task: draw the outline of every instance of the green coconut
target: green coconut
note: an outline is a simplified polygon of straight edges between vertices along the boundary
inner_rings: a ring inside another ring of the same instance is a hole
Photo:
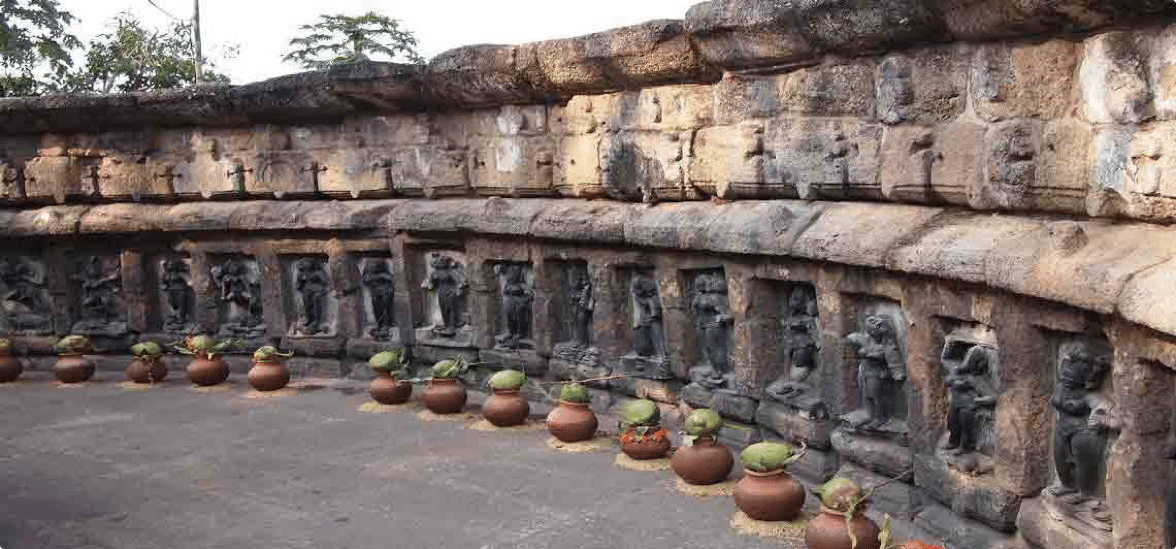
[[[591,396],[587,387],[578,383],[564,385],[561,389],[560,394],[560,399],[567,402],[582,403],[586,404],[591,402]]]
[[[253,360],[256,362],[272,362],[276,360],[280,357],[285,357],[287,358],[293,356],[294,352],[284,353],[280,352],[276,347],[270,346],[263,346],[256,350],[253,355]]]
[[[787,465],[794,454],[794,448],[790,443],[770,442],[761,442],[749,446],[741,452],[740,459],[743,467],[754,472],[765,473],[781,470]]]
[[[690,435],[695,437],[708,436],[712,436],[722,428],[724,423],[721,417],[713,411],[708,409],[699,409],[691,412],[685,419],[685,431]]]
[[[13,341],[10,339],[4,338],[0,338],[0,356],[9,356],[12,351]]]
[[[371,369],[376,370],[391,371],[399,369],[403,366],[403,349],[397,349],[395,350],[385,351],[374,354],[369,360],[368,364]]]
[[[843,513],[849,512],[851,508],[856,508],[862,499],[862,490],[856,483],[849,479],[842,477],[837,477],[828,481],[817,491],[822,503],[826,508]]]
[[[519,390],[527,381],[527,376],[521,371],[508,369],[500,371],[491,376],[488,381],[489,386],[493,389],[500,390]]]
[[[129,349],[133,357],[140,358],[158,358],[164,354],[163,348],[158,343],[151,341],[145,341],[134,345]]]
[[[69,335],[59,340],[53,347],[60,353],[65,354],[72,354],[83,353],[91,350],[92,346],[90,341],[87,337],[79,335]]]
[[[466,364],[462,358],[456,357],[437,362],[432,368],[432,377],[438,379],[454,379],[461,375],[466,369]]]
[[[624,419],[624,423],[634,426],[655,426],[660,424],[660,411],[656,404],[652,401],[647,399],[641,399],[629,403],[624,409],[622,415]]]
[[[199,335],[189,339],[187,343],[189,350],[200,353],[207,353],[212,352],[217,343],[212,337],[205,335]]]

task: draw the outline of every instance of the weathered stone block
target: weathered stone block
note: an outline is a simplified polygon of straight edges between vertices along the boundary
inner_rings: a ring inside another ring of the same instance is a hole
[[[97,191],[94,180],[98,166],[76,157],[65,156],[41,157],[30,159],[24,167],[25,191],[27,198],[34,200],[56,200],[59,204],[71,199],[92,197]]]
[[[602,171],[600,166],[601,150],[601,134],[592,133],[587,135],[565,136],[560,140],[554,178],[554,186],[561,196],[583,198],[591,198],[603,196]]]
[[[485,364],[492,370],[515,369],[523,372],[532,378],[540,378],[547,372],[548,362],[546,358],[531,350],[481,349],[479,353],[479,361]]]
[[[728,73],[712,87],[714,123],[718,125],[735,125],[753,118],[771,118],[780,112],[779,81],[788,75],[773,75],[765,76],[750,74]]]
[[[625,200],[642,200],[648,202],[663,200],[680,200],[692,198],[697,195],[685,185],[686,159],[686,150],[690,145],[690,133],[619,132],[605,134],[601,137],[600,148],[601,183],[606,194],[611,198]]]
[[[432,197],[468,194],[470,188],[466,165],[467,157],[465,151],[431,146],[402,148],[391,153],[389,175],[394,193],[403,195]],[[381,159],[380,164],[386,163]]]
[[[7,202],[12,201],[21,201],[26,198],[25,191],[24,170],[23,166],[5,162],[0,162],[0,199]]]
[[[787,74],[778,79],[779,90],[778,95],[782,111],[794,114],[816,116],[873,118],[875,113],[874,68],[870,65],[855,63],[801,69]]]
[[[1148,76],[1154,98],[1154,108],[1156,119],[1169,120],[1176,118],[1176,25],[1171,25],[1156,33],[1152,41],[1151,52],[1148,62]]]
[[[770,184],[765,180],[764,127],[762,123],[749,121],[735,126],[715,126],[700,130],[694,136],[693,155],[690,161],[688,176],[690,184],[713,196],[724,198],[745,198],[796,197],[795,184],[782,182]]]
[[[103,157],[98,170],[98,192],[102,197],[123,200],[138,200],[142,197],[159,198],[172,196],[172,179],[176,174],[167,166],[160,166],[147,157],[139,157],[120,155]]]
[[[545,136],[528,137],[508,134],[489,139],[476,146],[471,154],[470,179],[473,187],[478,194],[485,196],[504,196],[523,197],[548,196],[553,194],[554,146],[552,138]]]
[[[1046,122],[1042,134],[1040,150],[1036,156],[1035,185],[1030,194],[1031,208],[1053,211],[1060,211],[1081,214],[1085,212],[1085,199],[1088,192],[1092,149],[1092,131],[1089,125],[1073,119],[1062,119]]]
[[[323,166],[325,170],[319,173],[317,187],[318,191],[328,196],[342,198],[372,198],[389,196],[392,192],[390,175],[391,165],[390,153],[383,151],[349,148],[334,150],[327,158]]]
[[[256,156],[256,163],[250,177],[246,177],[245,192],[251,195],[278,198],[301,197],[313,195],[316,191],[316,181],[320,167],[311,154],[301,151],[259,151]]]
[[[1036,179],[1036,157],[1041,148],[1041,122],[1030,120],[1016,120],[991,126],[986,134],[987,162],[987,182],[980,192],[970,196],[970,204],[977,209],[997,208],[1008,209],[1022,209],[1030,207],[1034,202]]]
[[[904,202],[931,203],[936,201],[932,184],[932,169],[937,158],[934,148],[935,136],[932,129],[921,126],[894,126],[886,129],[882,144],[879,180],[882,194],[888,199]]]
[[[831,436],[832,446],[842,455],[843,459],[848,460],[888,477],[895,477],[913,471],[913,464],[911,450],[885,439],[850,433],[842,429],[836,429]]]
[[[1127,190],[1131,174],[1126,169],[1130,153],[1131,129],[1121,126],[1103,126],[1095,129],[1092,148],[1093,159],[1090,180],[1090,191],[1087,197],[1087,212],[1093,216],[1113,216],[1127,212],[1129,203]]]
[[[821,450],[827,450],[831,448],[830,436],[835,426],[834,422],[828,419],[814,419],[808,417],[788,406],[765,399],[760,404],[755,415],[756,422],[762,426],[775,432],[785,439],[802,441],[811,448]]]
[[[435,101],[452,106],[466,107],[528,102],[536,100],[539,96],[524,72],[527,64],[525,58],[520,60],[519,46],[509,45],[474,45],[452,49],[435,56],[429,63],[426,75],[427,86]]]
[[[1005,532],[1013,532],[1021,499],[1016,494],[1002,488],[991,475],[972,476],[960,472],[950,467],[934,456],[917,454],[914,457],[914,479],[917,486],[925,490],[939,501],[951,508],[953,512],[961,516],[973,518],[997,530]]]
[[[242,157],[236,156],[217,157],[208,152],[199,152],[193,159],[177,163],[173,168],[176,178],[172,184],[174,194],[179,197],[188,199],[201,198],[207,199],[217,197],[242,195],[245,189],[246,181],[255,168]]]
[[[1084,42],[1083,49],[1084,54],[1079,72],[1082,101],[1081,112],[1088,122],[1103,124],[1128,124],[1141,122],[1155,115],[1152,92],[1147,79],[1148,48],[1146,35],[1130,32],[1108,32],[1091,37]]]
[[[879,151],[884,126],[845,120],[779,118],[771,121],[765,132],[764,149],[770,153],[772,159],[764,161],[764,178],[770,187],[796,186],[798,196],[803,199],[865,199],[882,197],[878,176],[880,162]]]
[[[971,93],[977,114],[984,120],[997,120],[1018,117],[1060,118],[1068,113],[1075,102],[1075,71],[1078,47],[1073,41],[1053,40],[1040,44],[1014,46],[995,44],[983,46],[977,51],[972,71],[972,84]]]
[[[908,54],[887,56],[878,66],[876,79],[877,115],[880,120],[888,124],[908,122],[918,124],[935,124],[950,121],[964,111],[966,104],[966,92],[968,85],[968,68],[972,50],[965,45],[918,49]]]
[[[984,145],[985,127],[969,122],[955,122],[938,130],[935,135],[934,160],[931,170],[931,182],[933,194],[937,199],[950,204],[965,205],[970,202],[970,197],[979,192],[985,177],[985,149]]]
[[[1021,535],[1028,541],[1038,547],[1053,549],[1112,549],[1111,539],[1107,532],[1095,532],[1088,528],[1081,530],[1072,527],[1070,523],[1053,517],[1046,509],[1040,498],[1026,499],[1021,504],[1017,519],[1017,527]]]
[[[959,516],[946,507],[928,502],[916,516],[913,522],[914,526],[927,534],[931,539],[947,543],[949,547],[955,547],[971,549],[1015,549],[1013,536],[992,529],[978,522]]]

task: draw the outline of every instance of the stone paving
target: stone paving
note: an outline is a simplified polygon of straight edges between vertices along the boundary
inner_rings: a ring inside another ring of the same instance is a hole
[[[195,392],[185,379],[171,379],[159,388],[131,390],[117,372],[99,371],[96,382],[79,387],[60,386],[44,372],[27,372],[20,382],[0,388],[0,436],[4,441],[0,456],[0,547],[7,549],[48,548],[400,548],[582,548],[789,547],[785,542],[743,537],[728,527],[736,509],[729,497],[698,498],[676,493],[671,472],[645,473],[614,468],[614,450],[577,454],[558,453],[545,446],[546,430],[483,431],[468,429],[460,422],[420,422],[412,409],[376,414],[357,410],[368,400],[359,383],[335,381],[328,387],[272,398],[251,398],[243,377],[234,376],[231,387]]]

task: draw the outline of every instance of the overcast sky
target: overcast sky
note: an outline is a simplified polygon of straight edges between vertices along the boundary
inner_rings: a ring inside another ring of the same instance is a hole
[[[294,36],[299,25],[313,22],[323,12],[356,15],[373,10],[398,19],[418,36],[420,53],[427,58],[456,46],[481,43],[515,43],[580,35],[653,19],[682,18],[690,5],[702,0],[592,0],[576,3],[547,0],[419,0],[401,2],[364,0],[201,0],[201,17],[205,50],[223,43],[237,43],[240,47],[238,58],[220,64],[220,72],[227,72],[234,82],[240,84],[298,71],[298,67],[281,63],[281,59],[290,38]],[[59,0],[61,6],[80,19],[72,31],[85,42],[103,31],[104,24],[117,12],[129,8],[150,25],[164,25],[168,18],[144,0]],[[193,0],[155,0],[159,4],[177,17],[191,17]]]

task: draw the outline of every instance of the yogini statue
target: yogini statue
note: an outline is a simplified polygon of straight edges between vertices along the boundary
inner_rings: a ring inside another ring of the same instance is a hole
[[[183,331],[188,324],[191,315],[190,308],[190,288],[188,280],[189,270],[187,263],[180,259],[173,258],[165,261],[162,266],[161,283],[170,312],[167,316],[164,325],[165,330],[174,332]]]
[[[239,258],[229,258],[220,265],[211,268],[212,279],[220,291],[220,299],[229,305],[228,323],[224,327],[228,332],[239,335],[260,336],[261,313],[260,284],[252,281],[244,260]]]
[[[733,319],[728,312],[726,281],[721,275],[701,274],[694,279],[694,294],[691,304],[701,348],[706,360],[705,364],[690,369],[691,381],[710,389],[729,388],[734,386],[734,374],[729,351],[728,334]]]
[[[87,321],[105,323],[117,320],[119,316],[116,294],[120,291],[119,273],[117,269],[109,275],[103,275],[100,257],[92,256],[88,262],[83,265],[81,273],[73,278],[81,282],[81,305],[84,312],[84,317]]]
[[[633,278],[630,287],[634,305],[633,324],[635,354],[640,357],[653,358],[664,358],[666,354],[662,329],[662,310],[657,285],[655,281],[646,274],[636,274]]]
[[[32,268],[20,259],[10,258],[4,258],[0,263],[0,282],[3,282],[5,289],[2,300],[22,305],[27,312],[42,312],[45,308],[45,304],[42,298],[42,291],[45,286],[44,282],[34,273]]]
[[[865,319],[866,333],[851,333],[847,338],[852,344],[858,347],[859,366],[857,376],[866,415],[865,421],[855,427],[869,429],[875,429],[883,426],[892,417],[891,401],[894,397],[894,387],[905,380],[905,366],[891,322],[887,317],[876,314],[870,314]]]
[[[295,265],[295,290],[300,293],[302,310],[295,332],[302,335],[314,335],[324,331],[323,325],[326,321],[326,303],[330,285],[329,276],[326,270],[325,262],[321,259],[305,257],[299,259]]]
[[[581,273],[577,278],[577,283],[572,301],[574,312],[572,343],[576,348],[583,348],[590,347],[592,342],[591,335],[595,302],[593,295],[593,289],[590,277],[587,273]]]
[[[811,389],[811,385],[806,381],[816,368],[817,350],[817,314],[815,297],[811,289],[805,286],[796,286],[790,294],[788,315],[783,321],[783,342],[789,361],[788,374],[766,387],[766,395],[775,399],[787,402],[799,397]]]
[[[433,254],[430,263],[431,271],[422,287],[435,292],[442,319],[442,325],[432,327],[434,335],[442,337],[453,338],[461,327],[461,301],[467,284],[462,276],[461,265],[453,259],[447,256],[439,254]]]
[[[987,351],[981,346],[977,345],[970,348],[961,362],[956,365],[949,365],[945,380],[949,390],[948,426],[949,434],[945,449],[959,455],[976,451],[980,433],[978,411],[995,406],[996,401],[991,387],[987,380],[990,366]]]
[[[1109,431],[1117,426],[1111,415],[1111,403],[1097,393],[1109,365],[1104,357],[1095,357],[1089,346],[1082,342],[1064,346],[1060,353],[1059,377],[1050,403],[1056,412],[1055,434],[1053,444],[1055,468],[1059,483],[1049,489],[1049,493],[1073,505],[1093,503],[1092,513],[1095,519],[1109,525],[1111,517],[1098,493],[1101,479],[1100,472]]]
[[[522,341],[530,336],[531,310],[534,294],[527,279],[527,270],[525,265],[517,263],[509,263],[496,266],[496,271],[503,277],[502,296],[504,308],[507,332],[498,336],[497,341],[498,346],[510,349],[517,349]]]
[[[395,280],[386,260],[378,258],[368,258],[365,262],[363,273],[363,283],[368,289],[375,323],[370,332],[371,336],[378,340],[384,340],[389,338],[394,328],[394,298]]]

